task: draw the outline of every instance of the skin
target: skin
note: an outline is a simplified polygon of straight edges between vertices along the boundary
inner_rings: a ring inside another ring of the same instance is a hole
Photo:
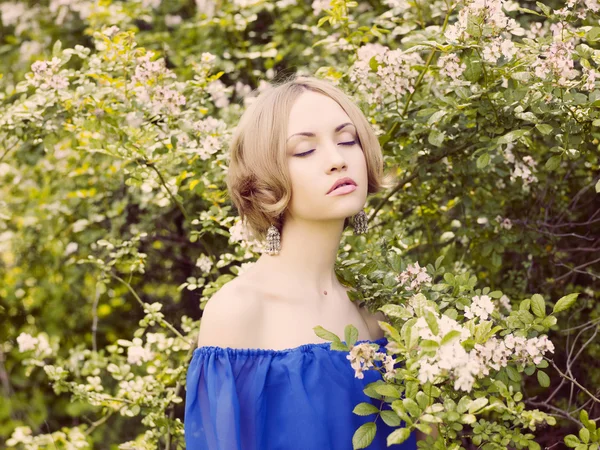
[[[334,267],[343,231],[344,219],[360,212],[366,203],[368,178],[365,156],[357,140],[356,127],[349,125],[335,133],[339,125],[353,122],[336,102],[328,97],[308,90],[296,100],[290,112],[286,153],[292,188],[292,198],[284,214],[284,225],[281,231],[281,252],[277,255],[262,254],[255,264],[238,278],[259,291],[273,293],[263,323],[271,325],[263,337],[263,345],[269,348],[286,348],[315,340],[313,328],[317,323],[343,337],[344,326],[352,322],[359,330],[359,339],[377,339],[384,335],[375,322],[386,318],[379,312],[367,318],[368,312],[358,312],[357,306],[348,300],[347,289],[336,279]],[[357,183],[357,189],[349,194],[334,196],[325,195],[335,181],[347,176]],[[294,134],[304,132],[314,133],[313,138]],[[422,440],[425,436],[417,431],[417,439]],[[282,335],[289,341],[282,341]]]
[[[284,214],[284,225],[281,231],[281,252],[277,255],[262,254],[252,268],[257,270],[277,273],[281,284],[288,286],[289,292],[302,292],[302,306],[314,308],[317,312],[325,310],[336,297],[323,293],[343,292],[343,287],[336,278],[334,268],[343,230],[344,219],[358,213],[364,206],[367,196],[367,171],[365,158],[358,141],[355,127],[351,124],[334,134],[334,129],[339,125],[352,121],[335,101],[324,95],[309,91],[302,94],[295,102],[290,112],[286,153],[292,188],[291,200]],[[346,176],[352,178],[357,184],[357,189],[348,195],[326,196],[327,192],[336,180]],[[315,137],[291,136],[302,132],[313,132]],[[354,145],[340,145],[354,141]],[[311,151],[308,155],[298,156]]]

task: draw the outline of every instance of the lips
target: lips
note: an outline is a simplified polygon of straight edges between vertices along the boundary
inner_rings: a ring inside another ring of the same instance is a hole
[[[334,190],[341,185],[346,184],[350,184],[356,186],[357,186],[356,182],[352,179],[348,177],[344,177],[342,178],[337,180],[331,187],[327,193],[328,194],[332,192]]]

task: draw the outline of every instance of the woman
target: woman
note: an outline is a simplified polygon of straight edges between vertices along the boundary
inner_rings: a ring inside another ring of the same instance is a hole
[[[251,234],[267,241],[266,250],[252,267],[224,286],[209,300],[203,313],[198,341],[187,376],[185,431],[187,448],[191,450],[352,450],[354,432],[364,423],[376,421],[377,433],[368,449],[385,449],[387,435],[394,429],[386,425],[379,415],[363,416],[353,413],[354,407],[363,401],[388,410],[388,405],[363,393],[367,384],[382,379],[377,370],[366,371],[358,379],[344,352],[331,350],[329,342],[317,337],[314,327],[321,326],[343,338],[346,325],[352,324],[359,330],[359,342],[374,343],[382,353],[387,341],[376,321],[386,319],[381,313],[372,316],[349,299],[346,288],[336,278],[334,267],[343,230],[352,216],[355,233],[366,232],[366,217],[363,208],[368,194],[377,192],[389,183],[383,179],[383,160],[378,140],[362,112],[343,92],[328,82],[309,77],[298,77],[263,92],[247,109],[234,133],[227,179],[229,194]],[[408,441],[388,448],[416,449],[414,434]]]

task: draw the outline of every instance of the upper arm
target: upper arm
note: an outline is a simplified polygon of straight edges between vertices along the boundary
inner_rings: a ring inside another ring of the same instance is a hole
[[[198,346],[212,346],[238,348],[248,348],[254,346],[258,327],[257,319],[259,314],[258,305],[249,291],[229,282],[219,289],[206,304],[200,323],[200,329],[198,339]]]
[[[383,321],[387,322],[385,315],[380,311],[376,311],[375,313],[371,314],[365,307],[363,311],[363,316],[372,335],[375,340],[385,337],[383,330],[378,326],[378,321]]]

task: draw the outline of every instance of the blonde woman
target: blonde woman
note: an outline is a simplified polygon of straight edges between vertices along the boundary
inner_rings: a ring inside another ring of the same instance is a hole
[[[297,77],[270,88],[259,95],[244,113],[233,135],[227,182],[230,197],[251,235],[266,240],[266,250],[251,267],[219,290],[208,302],[203,313],[198,341],[188,372],[185,414],[185,437],[188,450],[348,450],[353,448],[352,435],[362,424],[373,421],[374,416],[360,416],[352,412],[357,403],[368,402],[379,408],[382,402],[369,397],[362,391],[366,385],[382,377],[377,370],[364,371],[363,378],[356,377],[345,352],[330,350],[330,343],[315,335],[314,327],[320,326],[343,337],[346,325],[352,324],[359,330],[359,342],[374,343],[382,353],[387,341],[376,321],[386,319],[381,313],[373,315],[350,300],[346,289],[337,279],[334,268],[343,231],[351,221],[357,234],[367,230],[363,208],[368,194],[378,192],[390,182],[384,179],[382,154],[377,137],[362,112],[340,89],[325,81],[310,77]],[[414,434],[402,444],[386,447],[386,437],[393,430],[378,417],[376,437],[367,449],[417,449]]]

